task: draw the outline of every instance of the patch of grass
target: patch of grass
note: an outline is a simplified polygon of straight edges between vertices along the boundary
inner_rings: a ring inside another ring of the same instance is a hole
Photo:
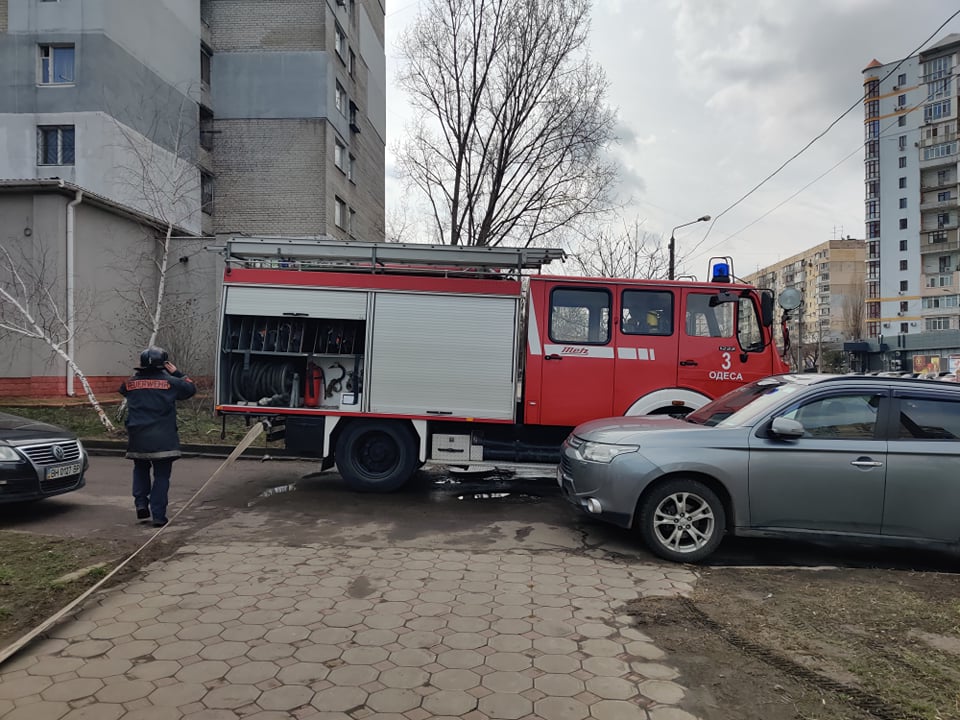
[[[751,641],[774,649],[816,672],[865,691],[912,716],[936,720],[960,717],[960,604],[956,599],[960,589],[960,577],[954,575],[899,571],[851,570],[810,573],[727,569],[709,574],[696,590],[697,603],[707,614]]]
[[[234,445],[247,434],[248,428],[241,418],[227,417],[225,438],[221,440],[222,419],[214,414],[212,400],[204,397],[194,397],[189,400],[178,403],[178,424],[181,443],[188,444]],[[54,407],[0,407],[0,411],[13,414],[64,427],[74,432],[82,439],[113,440],[125,440],[122,418],[118,419],[116,415],[119,406],[113,405],[103,407],[118,430],[118,434],[111,434],[106,431],[92,407],[78,404],[74,405]],[[265,439],[259,439],[256,445],[268,447]]]
[[[107,572],[107,568],[100,569],[72,582],[56,583],[57,579],[66,574],[102,561],[117,558],[117,549],[109,543],[71,538],[58,538],[0,530],[0,639],[10,639],[21,634],[73,599]]]

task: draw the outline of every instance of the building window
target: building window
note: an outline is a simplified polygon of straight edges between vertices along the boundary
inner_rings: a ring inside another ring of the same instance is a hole
[[[356,211],[351,208],[348,211],[348,218],[347,231],[350,236],[355,236],[355,231]]]
[[[951,113],[951,99],[946,99],[924,106],[924,123],[935,122],[945,117],[949,117]]]
[[[343,229],[346,221],[346,203],[340,198],[335,196],[334,219],[334,223],[338,228]]]
[[[212,175],[201,171],[201,208],[203,213],[212,214],[214,207],[214,179]]]
[[[339,25],[335,25],[335,41],[334,46],[337,53],[341,60],[345,59],[346,55],[347,46],[345,34]]]
[[[937,218],[938,228],[941,229],[945,227],[950,224],[950,213],[938,213]]]
[[[907,165],[907,158],[904,156],[900,156],[898,160],[899,169],[900,168],[905,168]]]
[[[949,171],[945,170],[938,170],[937,173],[937,184],[941,186],[948,183],[951,179]]]
[[[334,163],[337,168],[345,172],[345,168],[346,146],[337,139],[335,139]]]
[[[899,270],[904,271],[908,270],[908,260],[904,259],[899,261]]]
[[[902,87],[906,85],[906,74],[899,74],[898,77],[897,83],[898,87]]]
[[[352,101],[349,102],[349,126],[351,131],[359,134],[360,130],[358,123],[358,106]]]
[[[201,147],[209,151],[213,149],[213,138],[216,133],[213,127],[214,118],[212,114],[203,108],[200,108],[200,115],[199,142]]]
[[[906,125],[906,115],[902,115],[898,117],[898,126],[903,127],[907,126]]]
[[[905,280],[901,280],[899,284],[899,288],[900,292],[904,292],[908,291],[909,285],[909,281]]]
[[[899,201],[899,208],[902,209],[906,209],[907,207],[907,198],[900,198]]]
[[[73,165],[75,160],[75,131],[74,126],[40,126],[37,130],[38,154],[38,165]]]
[[[209,88],[210,84],[211,70],[211,53],[204,48],[201,48],[200,78],[202,86]]]
[[[907,186],[907,178],[905,177],[900,177],[898,183],[899,188],[904,190]]]
[[[941,191],[943,192],[938,192],[937,197],[937,202],[945,202],[951,199],[950,195],[950,191]]]
[[[49,85],[72,84],[75,80],[75,45],[41,45],[39,49],[40,55],[39,81],[40,85]]]
[[[923,155],[923,160],[928,160],[951,156],[957,153],[957,142],[945,142],[930,147],[924,148]]]
[[[908,249],[908,240],[900,240],[899,243],[899,250],[902,251],[907,251]]]
[[[356,63],[356,56],[353,50],[348,50],[348,72],[351,77],[354,77],[355,73]]]
[[[874,220],[879,218],[879,201],[875,200],[870,200],[866,202],[865,215],[865,220]]]
[[[900,94],[897,99],[897,103],[899,109],[906,105],[906,95],[904,94]]]
[[[867,181],[879,178],[879,164],[878,160],[869,160],[865,162],[865,176]]]
[[[952,272],[951,259],[951,255],[943,255],[938,258],[938,267],[940,273],[945,273]]]
[[[355,163],[356,159],[353,155],[349,155],[347,162],[347,177],[351,182],[355,182]]]
[[[907,146],[907,138],[904,134],[898,137],[898,147],[900,151],[905,151]]]
[[[909,327],[907,322],[901,322],[900,325],[900,331],[899,329],[900,334],[907,334],[909,331]]]
[[[907,312],[908,310],[909,302],[905,301],[901,301],[899,304],[899,311],[903,313]]]
[[[908,221],[907,218],[900,218],[899,221],[899,229],[904,230],[902,229],[907,229],[908,225]]]
[[[342,114],[346,115],[346,93],[342,85],[338,81],[335,84],[335,108]]]
[[[925,322],[926,326],[925,329],[929,331],[946,330],[950,329],[950,317],[934,317],[932,318],[927,318]]]
[[[867,238],[871,239],[880,238],[880,225],[879,221],[872,221],[867,223]]]

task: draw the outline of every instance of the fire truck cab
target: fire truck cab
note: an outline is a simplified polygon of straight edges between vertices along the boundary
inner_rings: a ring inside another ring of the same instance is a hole
[[[301,453],[320,457],[326,468],[334,464],[351,487],[364,492],[398,489],[424,462],[464,465],[486,463],[556,463],[562,439],[580,422],[610,415],[685,413],[742,384],[789,369],[773,344],[773,294],[733,281],[729,261],[714,263],[711,282],[586,278],[535,274],[545,265],[565,255],[558,249],[479,248],[375,243],[347,243],[330,239],[232,238],[220,249],[225,259],[216,380],[217,412],[270,419],[272,437]]]

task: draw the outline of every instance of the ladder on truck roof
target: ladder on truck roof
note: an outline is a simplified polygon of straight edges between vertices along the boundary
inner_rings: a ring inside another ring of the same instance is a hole
[[[302,270],[347,270],[375,272],[431,272],[484,273],[499,270],[537,270],[554,260],[564,260],[567,254],[560,248],[475,247],[376,242],[349,242],[330,238],[290,237],[235,237],[227,240],[224,246],[209,249],[224,253],[226,265],[248,268],[272,268]]]

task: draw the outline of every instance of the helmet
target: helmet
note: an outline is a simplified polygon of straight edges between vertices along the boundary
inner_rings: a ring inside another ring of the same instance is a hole
[[[168,353],[160,347],[152,346],[144,350],[140,356],[140,369],[155,368],[162,368],[168,359]]]

